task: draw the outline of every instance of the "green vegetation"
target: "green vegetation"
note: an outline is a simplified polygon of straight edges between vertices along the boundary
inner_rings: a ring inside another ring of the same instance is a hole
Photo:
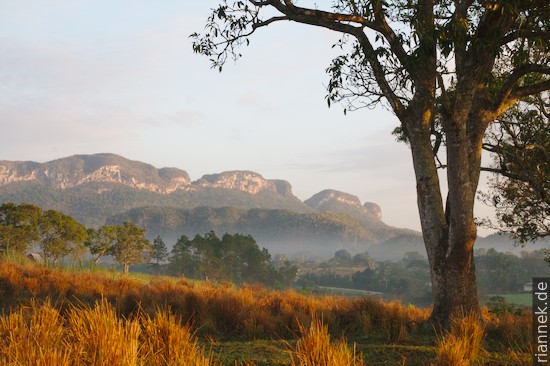
[[[268,251],[259,247],[251,235],[225,234],[220,240],[212,230],[203,236],[196,235],[191,241],[184,235],[179,238],[169,255],[166,245],[159,235],[152,245],[146,237],[146,230],[128,221],[124,221],[121,225],[103,226],[97,229],[86,229],[74,219],[60,212],[49,210],[44,212],[36,206],[7,203],[0,207],[1,230],[7,234],[0,237],[3,252],[6,256],[9,247],[12,252],[17,248],[17,253],[24,253],[34,241],[38,240],[47,264],[57,265],[61,258],[71,255],[74,263],[79,262],[82,268],[81,258],[88,250],[92,258],[93,268],[95,268],[100,258],[109,255],[118,263],[123,266],[123,273],[128,274],[130,266],[155,260],[154,270],[157,274],[161,272],[177,276],[183,275],[196,279],[207,279],[237,283],[259,283],[282,288],[291,286],[298,270],[286,260],[275,268]],[[163,263],[168,259],[169,263]]]
[[[340,294],[346,296],[357,296],[352,290],[370,291],[379,292],[381,297],[385,299],[398,299],[405,303],[411,303],[418,306],[429,306],[432,301],[429,268],[426,258],[416,252],[409,252],[399,261],[395,262],[385,261],[375,261],[366,253],[361,253],[352,257],[350,253],[344,250],[335,252],[333,259],[317,264],[311,263],[302,266],[300,275],[295,284],[300,288],[308,289],[315,292]],[[545,261],[545,249],[531,252],[522,252],[520,256],[509,253],[502,253],[493,249],[476,251],[475,259],[477,274],[477,284],[482,298],[487,299],[489,308],[491,294],[497,293],[502,294],[504,299],[513,304],[530,306],[531,301],[530,294],[524,294],[524,285],[531,281],[533,277],[541,277],[550,276],[550,269]]]
[[[189,278],[198,279],[209,279],[217,281],[226,281],[239,284],[245,283],[261,283],[267,285],[279,287],[289,287],[294,280],[297,269],[288,264],[276,270],[272,263],[270,253],[265,249],[260,249],[252,236],[236,234],[235,235],[225,234],[220,240],[212,230],[203,236],[197,235],[191,240],[184,235],[179,238],[172,250],[167,267],[167,272],[176,275],[184,275]]]
[[[271,209],[243,209],[232,207],[200,207],[189,210],[170,207],[143,207],[133,209],[108,219],[106,224],[115,225],[125,221],[138,222],[145,227],[153,236],[160,235],[175,241],[183,234],[190,237],[212,231],[223,233],[246,233],[251,235],[271,251],[288,253],[313,252],[317,255],[329,256],[333,253],[335,247],[342,246],[348,248],[356,247],[365,248],[375,243],[380,243],[379,252],[387,255],[393,251],[384,240],[404,235],[401,245],[422,249],[421,239],[419,235],[410,235],[410,230],[382,227],[368,227],[357,219],[346,214],[326,212],[316,213],[299,213],[287,210]]]
[[[38,234],[40,242],[40,249],[41,249],[47,264],[51,263],[55,266],[60,258],[64,257],[72,253],[80,253],[80,245],[85,241],[87,233],[85,227],[73,218],[61,212],[52,210],[49,210],[42,213],[39,221],[38,230]]]
[[[493,175],[490,181],[490,191],[483,194],[482,198],[484,202],[495,208],[497,223],[487,220],[483,221],[485,225],[510,234],[519,243],[524,244],[531,241],[535,241],[550,235],[550,128],[548,108],[548,101],[544,102],[542,96],[537,97],[525,99],[525,103],[516,105],[504,114],[492,128],[485,141],[484,149],[491,152],[494,160],[493,166],[488,169]]]
[[[123,265],[123,272],[127,274],[131,265],[144,262],[149,261],[153,248],[150,242],[146,238],[146,230],[135,225],[135,224],[129,222],[125,222],[116,228],[116,240],[110,251],[117,262]]]

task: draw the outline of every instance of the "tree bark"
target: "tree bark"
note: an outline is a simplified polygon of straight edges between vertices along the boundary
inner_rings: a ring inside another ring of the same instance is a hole
[[[123,272],[124,274],[128,274],[129,272],[129,264],[127,263],[123,263]]]
[[[474,198],[478,176],[471,174],[470,164],[476,165],[478,161],[477,157],[476,142],[469,141],[466,131],[466,113],[457,120],[450,116],[445,125],[447,136],[447,177],[449,192],[444,208],[438,173],[430,140],[430,121],[429,106],[410,108],[406,122],[416,177],[418,205],[424,241],[431,269],[431,278],[434,304],[431,320],[443,326],[448,326],[453,316],[458,316],[470,313],[480,314],[480,309],[477,291],[473,249],[476,237],[476,230],[473,213]]]
[[[432,288],[434,300],[434,306],[432,311],[431,320],[444,326],[448,326],[452,317],[465,315],[470,313],[481,314],[478,297],[473,252],[473,248],[464,251],[464,255],[447,256],[444,262],[438,264],[437,268],[432,268]]]

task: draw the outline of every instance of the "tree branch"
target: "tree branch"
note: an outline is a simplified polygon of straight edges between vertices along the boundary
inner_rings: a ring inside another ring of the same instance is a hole
[[[390,104],[397,117],[401,120],[405,111],[405,107],[392,89],[388,83],[384,70],[378,59],[376,52],[373,47],[368,38],[362,31],[354,33],[364,53],[367,60],[372,68],[374,76],[380,88]]]
[[[527,86],[521,87],[517,87],[511,92],[510,97],[516,99],[516,100],[524,97],[540,93],[550,89],[550,80],[545,80],[545,81]]]
[[[527,39],[540,38],[544,40],[550,40],[550,32],[545,32],[537,31],[529,29],[519,29],[511,32],[502,37],[500,41],[500,45],[504,45],[518,39],[523,38]]]
[[[267,20],[252,24],[252,29],[255,30],[255,29],[263,27],[275,22],[284,20],[288,20],[290,19],[286,16],[279,16],[277,17],[273,17]]]
[[[374,14],[376,22],[371,29],[376,31],[383,35],[388,42],[392,51],[396,56],[399,60],[409,75],[414,75],[413,71],[410,66],[410,57],[404,49],[401,40],[397,36],[394,31],[389,25],[384,14],[383,7],[383,1],[379,0],[374,4]]]
[[[524,87],[517,87],[519,80],[524,76],[530,73],[550,74],[550,67],[545,65],[531,64],[527,64],[516,68],[504,83],[496,97],[493,108],[494,112],[498,112],[502,107],[519,99],[525,96],[539,93],[547,89],[550,85],[545,85],[544,82]]]

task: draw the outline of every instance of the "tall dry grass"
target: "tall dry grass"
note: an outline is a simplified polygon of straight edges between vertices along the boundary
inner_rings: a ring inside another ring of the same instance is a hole
[[[482,344],[484,336],[484,329],[480,322],[479,317],[473,313],[465,316],[457,317],[451,321],[450,329],[444,332],[444,334],[439,336],[437,343],[437,354],[438,366],[464,366],[473,365],[482,350]]]
[[[296,341],[296,346],[289,351],[291,358],[291,362],[292,366],[360,366],[364,365],[362,355],[356,353],[355,343],[351,349],[344,338],[332,343],[328,327],[320,320],[314,317],[309,328],[300,326],[301,337]]]
[[[62,319],[58,311],[53,308],[48,302],[39,307],[34,301],[30,308],[30,312],[23,308],[9,315],[0,317],[0,365],[25,365],[48,366],[52,365],[67,366],[72,364],[70,345],[64,336],[65,332]]]
[[[115,307],[117,312],[129,319],[138,312],[155,315],[157,307],[169,308],[180,317],[183,323],[193,323],[200,335],[232,337],[237,336],[242,339],[275,338],[290,339],[300,331],[300,324],[308,324],[313,314],[322,317],[333,334],[366,335],[372,332],[385,332],[389,342],[399,342],[407,337],[411,324],[424,323],[430,311],[411,307],[405,308],[399,303],[386,304],[380,300],[367,298],[349,299],[337,297],[318,297],[302,295],[294,291],[274,291],[255,285],[239,288],[226,284],[188,282],[184,279],[165,278],[135,279],[130,276],[121,278],[110,273],[73,272],[29,266],[19,266],[9,262],[0,262],[0,310],[8,311],[28,302],[33,298],[42,299],[50,297],[63,309],[72,304],[83,304],[91,306],[103,298]]]
[[[29,308],[21,308],[16,312],[0,317],[0,365],[28,365],[49,366],[53,365],[98,366],[177,365],[204,366],[216,364],[213,356],[200,347],[187,325],[181,325],[176,317],[168,311],[158,312],[154,318],[144,314],[128,320],[118,316],[114,308],[103,299],[92,308],[85,306],[71,307],[65,317],[47,301],[40,306],[34,301]]]
[[[403,305],[398,302],[387,303],[371,298],[318,297],[303,295],[293,291],[272,291],[259,286],[245,286],[240,288],[227,284],[189,282],[182,278],[120,276],[109,272],[68,271],[21,265],[0,260],[0,313],[4,315],[0,319],[0,364],[67,365],[77,364],[146,365],[180,364],[185,354],[197,356],[191,365],[215,364],[215,359],[198,345],[197,338],[206,339],[236,338],[242,341],[257,339],[293,339],[297,333],[303,335],[300,352],[304,352],[318,343],[308,341],[302,325],[312,323],[312,319],[323,319],[323,326],[315,330],[320,344],[338,345],[320,336],[329,334],[356,339],[373,334],[375,339],[382,338],[389,343],[414,343],[418,332],[428,329],[430,310]],[[457,320],[451,331],[440,335],[437,347],[437,365],[463,365],[472,363],[480,351],[484,331],[466,319],[464,325]],[[526,359],[530,336],[530,313],[519,316],[512,314],[496,317],[485,312],[485,329],[493,347],[511,347],[510,359]],[[185,324],[193,324],[196,335]]]

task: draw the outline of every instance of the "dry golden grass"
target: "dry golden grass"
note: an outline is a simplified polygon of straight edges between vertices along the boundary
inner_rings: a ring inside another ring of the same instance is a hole
[[[212,354],[205,355],[203,349],[198,346],[196,340],[190,330],[190,326],[181,326],[181,320],[169,310],[158,310],[154,318],[148,315],[144,315],[142,323],[143,327],[142,340],[142,351],[144,363],[151,366],[174,365],[205,366],[215,364]]]
[[[382,343],[413,344],[419,340],[423,346],[431,343],[434,335],[426,332],[430,310],[369,298],[318,297],[303,295],[293,291],[274,291],[258,286],[245,286],[238,288],[232,285],[209,282],[202,283],[166,277],[124,276],[108,272],[65,271],[17,264],[0,260],[0,313],[4,315],[0,319],[0,365],[168,365],[173,364],[206,365],[217,364],[217,359],[197,345],[197,338],[208,340],[237,339],[241,341],[279,339],[293,339],[297,333],[303,335],[294,352],[304,355],[325,352],[341,352],[342,359],[359,364],[354,351],[350,350],[345,341],[331,343],[328,334],[357,339],[376,339]],[[517,315],[506,313],[496,317],[485,309],[484,318],[489,346],[515,364],[523,364],[527,358],[530,342],[530,314]],[[441,335],[434,350],[437,358],[436,365],[469,365],[480,354],[484,329],[467,317],[456,321],[451,330]],[[313,319],[323,319],[323,325],[317,324],[305,331],[302,324],[311,324]],[[505,355],[500,350],[507,347],[512,350]],[[181,361],[189,354],[194,361]],[[301,364],[300,358],[295,358],[295,365]],[[186,325],[192,324],[196,334]]]
[[[34,301],[31,307],[0,317],[0,365],[76,365],[104,366],[171,365],[206,366],[216,364],[212,356],[199,347],[188,326],[180,324],[177,318],[168,311],[160,312],[153,318],[147,315],[137,316],[132,319],[124,319],[117,316],[115,309],[103,299],[92,308],[86,306],[72,307],[64,317],[48,302],[38,306]]]
[[[140,325],[137,319],[127,320],[117,317],[115,309],[103,298],[94,308],[83,306],[71,308],[67,316],[66,338],[70,340],[73,351],[74,364],[106,366],[115,365],[127,366],[136,365],[139,359],[139,338],[141,331]]]
[[[438,338],[437,352],[438,366],[467,366],[472,364],[478,357],[482,349],[482,344],[484,335],[484,331],[483,327],[480,323],[478,316],[471,314],[462,317],[458,317],[452,320],[450,329]]]
[[[231,285],[210,282],[192,283],[182,279],[152,277],[149,281],[127,277],[117,277],[110,273],[72,272],[29,266],[20,266],[0,260],[0,309],[15,309],[34,298],[38,299],[53,298],[59,308],[67,308],[69,304],[82,304],[91,306],[104,297],[122,315],[129,319],[139,311],[154,315],[157,307],[170,308],[185,323],[194,323],[200,335],[225,336],[236,336],[246,339],[269,338],[291,338],[300,331],[300,324],[310,323],[312,314],[316,314],[323,318],[333,334],[366,334],[364,332],[385,331],[390,342],[398,342],[406,337],[408,324],[426,322],[426,313],[414,308],[405,308],[399,303],[386,304],[380,300],[366,298],[348,299],[337,297],[318,297],[302,295],[294,291],[273,291],[256,285],[237,288]]]
[[[308,329],[300,325],[301,337],[296,343],[295,348],[290,350],[291,362],[293,366],[362,366],[364,363],[361,355],[357,355],[355,345],[350,349],[345,339],[343,338],[336,342],[331,342],[328,326],[324,325],[319,319],[314,318],[311,323]]]
[[[30,313],[21,308],[12,314],[0,317],[0,365],[35,365],[39,366],[62,365],[72,365],[71,354],[68,343],[64,335],[65,331],[62,324],[62,319],[58,312],[48,303],[38,307],[33,301]]]

